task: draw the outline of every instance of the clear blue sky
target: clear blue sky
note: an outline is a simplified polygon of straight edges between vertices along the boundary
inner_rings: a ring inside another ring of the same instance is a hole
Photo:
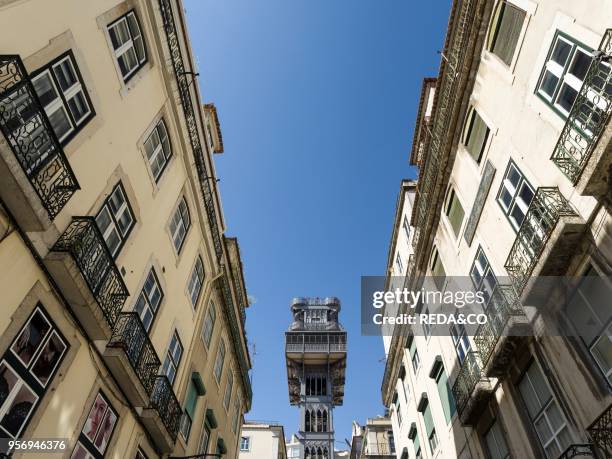
[[[248,311],[247,330],[254,366],[252,373],[254,394],[253,407],[247,418],[280,421],[287,436],[298,429],[298,409],[289,406],[284,355],[284,333],[290,322],[289,301],[296,296],[338,296],[342,302],[341,321],[348,332],[349,350],[344,405],[334,410],[336,439],[350,438],[351,422],[384,413],[379,392],[384,368],[382,339],[360,335],[359,299],[360,275],[384,275],[395,204],[401,179],[416,174],[407,164],[422,77],[436,76],[450,8],[450,0],[418,1],[410,0],[185,0],[192,44],[198,61],[203,98],[217,105],[226,153],[215,158],[228,233],[239,237],[248,291],[256,302]]]

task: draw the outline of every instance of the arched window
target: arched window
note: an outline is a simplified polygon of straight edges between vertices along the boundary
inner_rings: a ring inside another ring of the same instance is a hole
[[[310,432],[311,426],[311,417],[310,410],[306,410],[305,415],[305,430],[306,432]]]
[[[324,447],[323,450],[323,459],[329,459],[329,456],[327,447]]]
[[[305,454],[304,458],[307,459],[312,459],[311,456],[310,449],[309,447],[305,447]]]
[[[322,432],[322,415],[321,410],[317,410],[317,417],[316,428],[316,432]]]
[[[322,450],[319,446],[317,449],[317,459],[323,459],[323,455]]]
[[[328,430],[328,425],[327,410],[324,409],[323,411],[322,418],[322,430],[323,432],[327,432]]]
[[[324,376],[322,379],[322,388],[321,395],[327,395],[326,379]]]

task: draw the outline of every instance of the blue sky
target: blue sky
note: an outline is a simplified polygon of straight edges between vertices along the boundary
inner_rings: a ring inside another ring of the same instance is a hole
[[[351,422],[384,413],[379,393],[385,361],[381,338],[360,336],[359,292],[361,275],[384,275],[396,199],[401,179],[415,177],[407,163],[422,77],[436,76],[451,0],[421,2],[410,0],[185,0],[192,44],[199,67],[203,98],[217,105],[226,153],[215,157],[228,234],[239,237],[248,291],[256,303],[248,310],[247,331],[254,367],[252,375],[254,393],[253,408],[246,418],[281,421],[288,436],[298,428],[298,409],[289,406],[284,355],[284,333],[290,322],[289,301],[296,296],[338,296],[342,302],[341,321],[348,332],[349,351],[344,405],[334,410],[336,440],[350,439]]]

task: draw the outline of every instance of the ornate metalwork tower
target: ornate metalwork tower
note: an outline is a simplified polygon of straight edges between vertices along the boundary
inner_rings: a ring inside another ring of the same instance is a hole
[[[334,449],[333,408],[343,404],[346,360],[346,333],[338,321],[340,302],[338,298],[294,298],[291,304],[293,321],[286,334],[286,362],[290,403],[300,408],[300,419],[299,436],[301,444],[301,459],[334,459]]]

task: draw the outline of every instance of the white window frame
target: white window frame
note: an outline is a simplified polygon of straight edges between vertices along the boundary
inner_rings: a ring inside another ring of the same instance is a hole
[[[199,254],[197,257],[189,279],[187,287],[188,293],[191,303],[194,308],[196,307],[201,294],[204,282],[205,274],[204,268],[203,261]]]
[[[95,219],[109,250],[114,258],[119,254],[127,238],[135,225],[136,221],[121,181],[113,189],[96,215]],[[98,220],[105,212],[108,216],[109,225],[105,228],[100,227]],[[119,242],[114,250],[109,246],[108,241],[112,234],[116,234]],[[129,218],[130,222],[123,232],[118,223],[126,214]],[[114,213],[109,202],[115,197],[120,203],[119,207]]]
[[[241,436],[240,439],[240,451],[250,451],[250,437],[248,436]]]
[[[223,371],[226,349],[225,345],[225,341],[221,338],[219,345],[219,349],[215,359],[214,372],[215,379],[218,384],[220,384],[221,379]]]
[[[209,349],[212,338],[216,321],[216,309],[213,301],[211,299],[204,323],[202,329],[202,338],[205,345],[207,349]]]
[[[167,376],[171,386],[173,385],[176,379],[184,351],[184,349],[177,330],[175,328],[167,349],[163,365],[161,369],[163,374]],[[174,371],[172,377],[170,376],[169,371],[171,367]],[[177,359],[175,355],[178,348],[180,351]]]
[[[149,332],[152,324],[155,319],[162,301],[164,297],[164,293],[159,282],[157,275],[153,267],[152,267],[146,277],[141,290],[134,305],[134,311],[137,312],[146,331]],[[147,312],[150,312],[151,318],[148,324],[145,320]],[[155,304],[154,300],[156,294],[160,297]],[[142,308],[139,312],[137,308],[139,304],[142,304]]]
[[[107,26],[107,30],[109,34],[109,41],[121,78],[125,84],[147,61],[148,56],[147,55],[146,45],[140,22],[134,10],[131,10]],[[125,26],[129,36],[128,40],[116,49],[114,48],[110,34],[111,29],[117,28],[123,22],[125,22]],[[136,66],[131,69],[124,75],[121,70],[121,67],[119,63],[119,58],[130,51],[132,50],[138,62]],[[143,57],[139,59],[134,42],[136,38],[141,38],[143,49]],[[139,33],[137,36],[132,36],[132,32],[129,27],[128,17],[133,17]]]
[[[233,390],[234,378],[233,372],[230,370],[228,370],[226,378],[226,385],[224,393],[223,404],[226,411],[229,409],[230,402],[231,396]]]
[[[172,147],[167,127],[163,118],[160,118],[151,132],[144,141],[144,145],[145,155],[147,159],[148,166],[155,183],[158,183],[172,157]],[[158,171],[154,171],[154,164],[160,164]],[[150,155],[148,150],[151,149]]]
[[[191,226],[191,218],[187,201],[185,196],[182,196],[174,210],[169,223],[169,228],[174,249],[177,254],[180,254],[189,233],[189,230]]]
[[[514,162],[515,161],[510,160],[498,192],[496,199],[510,223],[515,232],[518,232],[520,226],[524,220],[531,202],[527,203],[520,197],[523,187],[527,187],[531,190],[532,196],[532,201],[535,196],[536,191],[531,185],[523,173]],[[512,214],[516,205],[523,214],[523,220],[520,222],[515,221]],[[507,178],[513,169],[520,177],[517,185],[516,186]],[[501,197],[503,190],[506,190],[511,197],[510,205],[506,205],[503,201]]]

